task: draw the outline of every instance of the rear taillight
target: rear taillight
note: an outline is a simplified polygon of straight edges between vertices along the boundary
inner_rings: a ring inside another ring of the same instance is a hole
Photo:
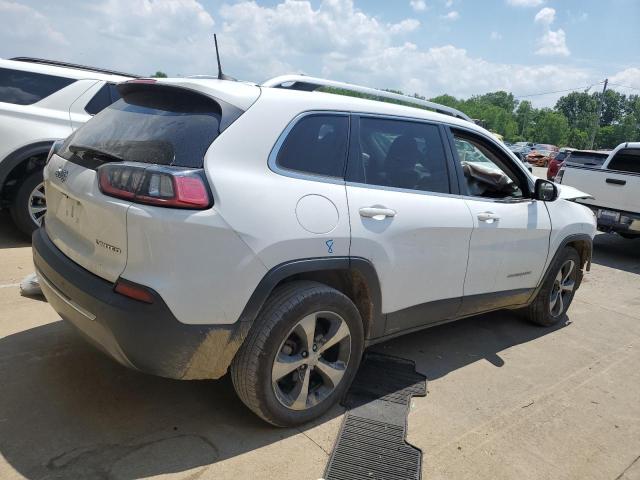
[[[133,202],[166,207],[194,209],[206,209],[212,205],[211,198],[204,177],[203,171],[199,169],[193,169],[152,165],[148,166],[110,163],[98,167],[99,187],[102,193],[114,197],[129,200]]]

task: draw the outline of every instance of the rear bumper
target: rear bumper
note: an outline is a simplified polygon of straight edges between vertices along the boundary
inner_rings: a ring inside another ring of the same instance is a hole
[[[604,232],[614,232],[640,236],[640,213],[636,213],[607,208],[602,208],[589,204],[583,203],[583,205],[587,206],[593,210],[596,216],[597,222],[597,229]],[[610,218],[599,214],[600,210],[604,210],[617,213],[618,214],[617,218]]]
[[[34,262],[43,292],[49,303],[63,319],[73,324],[96,346],[120,363],[130,368],[159,376],[178,379],[218,378],[224,375],[237,350],[246,336],[245,321],[230,325],[187,325],[178,321],[157,292],[152,291],[154,302],[150,304],[137,301],[114,292],[113,285],[82,268],[63,254],[50,240],[44,228],[40,228],[33,233],[33,250]]]

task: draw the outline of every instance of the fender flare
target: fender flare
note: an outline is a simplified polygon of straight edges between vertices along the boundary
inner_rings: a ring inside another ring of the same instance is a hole
[[[18,148],[5,157],[0,163],[0,194],[2,193],[6,180],[15,167],[32,156],[44,154],[48,153],[55,140],[46,140],[37,142]]]
[[[384,321],[385,317],[382,313],[381,290],[378,275],[373,265],[369,260],[359,257],[339,256],[341,257],[324,257],[299,259],[282,263],[274,267],[265,274],[254,290],[240,316],[239,321],[252,324],[275,287],[282,281],[296,274],[335,270],[354,272],[363,278],[369,293],[371,301],[371,317],[368,332],[364,332],[366,338],[373,338],[382,334],[384,330]]]
[[[529,299],[528,304],[534,300],[551,273],[551,269],[561,252],[569,243],[577,241],[582,241],[587,243],[589,248],[584,259],[584,265],[586,265],[586,270],[590,271],[591,262],[593,251],[593,238],[587,234],[581,233],[571,234],[567,236],[560,242],[539,283],[533,292]],[[580,276],[578,287],[582,279]]]

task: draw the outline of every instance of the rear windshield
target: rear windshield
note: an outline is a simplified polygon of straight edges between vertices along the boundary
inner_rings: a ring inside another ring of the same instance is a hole
[[[602,166],[608,155],[606,153],[602,154],[592,153],[588,153],[572,152],[566,160],[569,163],[571,163],[588,166]]]
[[[60,153],[62,157],[92,168],[107,161],[128,161],[198,168],[203,166],[205,152],[219,134],[221,114],[220,106],[214,99],[188,90],[165,86],[155,86],[127,92],[124,97],[103,110],[79,129],[65,143]]]
[[[633,173],[640,173],[640,149],[625,149],[619,151],[612,159],[609,164],[607,169]]]

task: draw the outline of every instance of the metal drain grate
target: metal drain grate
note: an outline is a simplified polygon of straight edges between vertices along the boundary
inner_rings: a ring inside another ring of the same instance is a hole
[[[421,475],[421,451],[405,442],[406,422],[411,396],[426,396],[426,378],[416,372],[414,363],[403,359],[369,352],[364,358],[355,380],[345,398],[344,405],[349,409],[346,414],[325,473],[325,480],[419,480]]]

